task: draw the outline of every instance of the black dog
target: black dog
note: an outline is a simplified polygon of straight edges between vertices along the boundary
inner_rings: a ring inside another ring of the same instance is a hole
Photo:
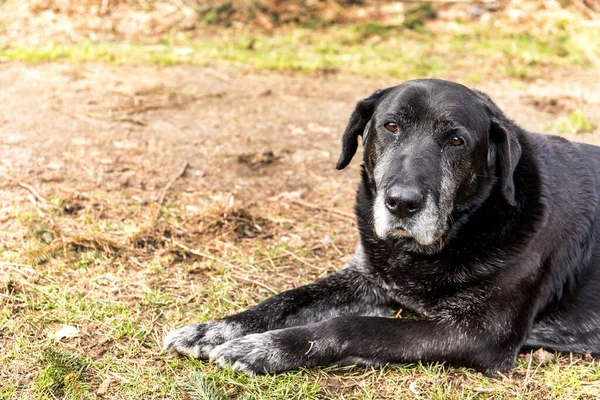
[[[363,136],[364,162],[356,207],[360,239],[354,258],[345,268],[315,283],[279,294],[242,313],[207,323],[190,325],[170,333],[165,341],[165,348],[196,357],[206,357],[250,374],[311,366],[445,361],[489,373],[510,369],[521,349],[542,347],[559,351],[600,353],[600,147],[569,142],[558,137],[527,133],[506,117],[488,96],[455,83],[438,80],[416,80],[377,92],[358,103],[343,137],[343,150],[336,168],[346,168],[357,150],[359,136]],[[400,307],[414,311],[419,319],[388,318]]]

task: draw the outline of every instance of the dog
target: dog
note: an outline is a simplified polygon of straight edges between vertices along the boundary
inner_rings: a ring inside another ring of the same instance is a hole
[[[562,138],[526,132],[506,116],[486,94],[452,82],[424,78],[377,91],[357,104],[343,135],[342,150],[336,169],[345,169],[355,154],[362,136],[363,162],[355,210],[360,238],[354,256],[344,268],[314,283],[278,294],[245,311],[222,319],[183,327],[168,334],[163,347],[196,358],[206,358],[249,374],[284,371],[301,367],[348,365],[382,366],[386,364],[444,362],[490,374],[511,369],[520,351],[542,347],[553,351],[600,354],[600,147],[570,142]],[[411,311],[415,318],[390,318],[398,308]]]

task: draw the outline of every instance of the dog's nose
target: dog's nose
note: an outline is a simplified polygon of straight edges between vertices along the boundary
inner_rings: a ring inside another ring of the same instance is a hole
[[[393,187],[386,192],[385,202],[386,206],[391,213],[401,218],[406,218],[412,216],[421,209],[424,203],[424,196],[422,191],[414,187]]]

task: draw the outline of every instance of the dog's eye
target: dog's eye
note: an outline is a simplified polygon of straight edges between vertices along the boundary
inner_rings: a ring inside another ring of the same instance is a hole
[[[391,122],[387,122],[389,123],[384,124],[385,129],[392,133],[396,133],[398,131],[398,127],[395,123]]]
[[[458,136],[454,136],[449,140],[450,145],[455,146],[460,146],[464,144],[464,140]]]

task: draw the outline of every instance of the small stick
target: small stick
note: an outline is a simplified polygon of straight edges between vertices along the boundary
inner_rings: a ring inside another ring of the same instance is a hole
[[[98,123],[100,122],[95,119],[87,116],[82,116],[73,111],[71,111],[63,110],[57,107],[51,107],[51,109],[55,111],[73,118],[86,122],[96,125],[100,124]]]
[[[163,189],[160,195],[158,202],[159,206],[161,206],[164,202],[166,195],[167,192],[170,188],[178,179],[184,175],[189,165],[189,164],[186,160],[182,166],[178,173],[171,179]]]
[[[355,216],[353,214],[340,210],[333,208],[329,209],[325,207],[323,207],[298,199],[284,199],[292,203],[302,206],[306,208],[318,210],[323,211],[330,212],[335,215],[351,219],[353,221],[355,220]]]
[[[242,276],[234,273],[232,273],[232,276],[238,279],[240,279],[257,285],[273,293],[274,294],[278,294],[278,292],[272,288],[267,285],[263,284],[259,282]]]
[[[213,70],[205,70],[204,73],[211,76],[216,79],[227,83],[231,83],[232,81],[232,79],[230,77],[220,74]]]
[[[266,257],[262,259],[258,260],[253,263],[254,265],[262,263],[266,261],[268,261],[272,263],[273,260],[290,257],[291,254],[296,254],[300,252],[301,251],[295,252],[289,252],[289,251],[285,254],[284,254],[272,257]],[[317,250],[324,247],[324,245],[317,245],[307,249],[311,251]]]
[[[173,244],[190,253],[198,256],[203,257],[216,262],[220,262],[225,264],[229,266],[230,267],[237,268],[237,266],[225,260],[217,258],[208,254],[192,249],[185,245],[175,240],[172,240]]]
[[[101,15],[103,15],[107,14],[110,4],[110,0],[102,0],[101,9]]]
[[[305,260],[304,260],[295,254],[287,250],[283,249],[283,251],[291,257],[305,265],[313,269],[318,269],[318,267],[313,264],[310,263]]]
[[[315,341],[309,341],[310,346],[306,353],[304,354],[307,355],[311,352],[311,351],[313,348]]]
[[[270,264],[273,269],[276,269],[276,266],[272,259],[267,257],[267,261],[268,260]]]
[[[42,203],[47,203],[47,200],[42,196],[39,193],[34,187],[28,184],[23,182],[19,182],[18,185],[28,190],[32,193],[36,200]]]
[[[45,218],[45,214],[40,208],[36,199],[32,194],[28,194],[27,196],[30,201],[34,207],[36,207],[38,214],[42,219]]]
[[[23,303],[27,302],[26,301],[20,298],[13,296],[7,295],[3,293],[0,293],[0,297],[2,297],[8,300],[14,300]]]
[[[192,249],[185,245],[174,240],[172,242],[177,246],[190,253],[213,261],[222,263],[230,267],[235,268],[239,267],[225,260],[220,259],[205,253]],[[239,279],[255,284],[275,294],[279,294],[276,290],[264,284],[254,280],[245,277],[232,272],[232,276]]]
[[[335,250],[342,256],[346,255],[336,246],[336,245],[332,239],[329,243],[334,249]]]
[[[11,269],[17,272],[22,273],[27,272],[30,274],[35,274],[35,270],[31,268],[31,266],[27,264],[23,264],[6,262],[0,262],[0,266],[3,266]]]
[[[160,214],[160,210],[165,200],[167,192],[176,181],[185,174],[186,171],[189,166],[189,162],[185,161],[182,166],[178,173],[168,182],[162,190],[159,196],[158,203],[157,201],[158,208],[154,217],[154,226],[158,219]]]

